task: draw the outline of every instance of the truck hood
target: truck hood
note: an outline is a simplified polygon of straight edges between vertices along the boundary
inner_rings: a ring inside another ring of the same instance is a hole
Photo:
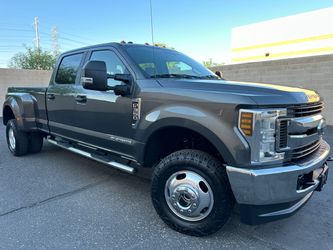
[[[176,79],[159,79],[158,81],[163,87],[170,88],[188,89],[189,90],[210,93],[208,92],[220,93],[228,96],[232,95],[236,98],[238,96],[243,98],[247,97],[257,104],[262,105],[296,104],[301,104],[320,101],[320,96],[315,91],[298,88],[269,84],[245,82],[214,80],[203,80],[181,79]]]

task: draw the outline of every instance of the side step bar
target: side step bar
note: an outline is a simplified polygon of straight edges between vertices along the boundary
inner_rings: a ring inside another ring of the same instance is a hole
[[[105,157],[99,157],[95,156],[92,154],[81,149],[76,148],[71,145],[66,143],[62,143],[49,138],[48,137],[47,141],[52,144],[58,146],[62,148],[80,155],[94,160],[117,169],[124,171],[128,173],[132,174],[135,172],[135,168],[116,162],[112,160],[109,160]]]

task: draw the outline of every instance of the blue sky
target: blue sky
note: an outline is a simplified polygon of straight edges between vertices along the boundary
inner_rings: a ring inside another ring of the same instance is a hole
[[[19,51],[24,51],[23,45],[34,46],[34,32],[32,24],[35,16],[39,16],[41,47],[48,50],[52,49],[51,28],[56,25],[59,35],[59,43],[61,52],[91,44],[114,41],[133,41],[138,43],[151,42],[150,13],[149,0],[118,0],[72,1],[68,0],[44,1],[31,0],[27,1],[12,0],[8,1],[2,0],[0,10],[0,67],[5,67],[12,56]],[[260,1],[255,0],[249,1],[239,0],[235,1],[211,0],[202,1],[192,0],[152,0],[154,32],[155,42],[165,43],[201,62],[210,58],[217,62],[225,61],[229,52],[231,44],[231,29],[234,27],[280,17],[333,6],[333,0],[301,0]]]

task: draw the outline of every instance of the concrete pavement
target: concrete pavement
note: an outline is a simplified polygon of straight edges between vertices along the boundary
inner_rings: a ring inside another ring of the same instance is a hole
[[[103,165],[66,151],[46,143],[41,153],[22,157],[15,157],[10,154],[5,141],[5,128],[0,125],[0,249],[138,249],[219,249],[223,248],[240,249],[333,249],[333,180],[331,175],[322,193],[315,193],[311,200],[295,215],[286,219],[258,226],[248,226],[240,223],[239,216],[235,212],[225,227],[217,233],[209,237],[199,238],[183,235],[168,228],[157,216],[150,201],[150,183],[148,179],[143,177],[148,173],[139,173],[139,176],[133,176],[108,168]],[[333,130],[331,127],[326,135],[328,140],[333,146]]]

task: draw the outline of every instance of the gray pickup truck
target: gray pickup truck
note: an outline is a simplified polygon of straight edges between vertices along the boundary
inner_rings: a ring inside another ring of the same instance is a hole
[[[128,43],[110,43],[77,49],[60,55],[48,88],[9,88],[3,107],[3,123],[6,127],[7,145],[14,156],[40,152],[45,139],[52,144],[126,172],[133,173],[140,168],[152,168],[151,196],[154,207],[163,221],[174,229],[183,233],[198,236],[208,235],[217,231],[227,222],[234,205],[238,204],[242,222],[255,225],[291,215],[310,199],[314,191],[320,191],[327,180],[328,169],[327,160],[331,148],[322,138],[325,121],[322,115],[323,101],[314,91],[274,85],[226,81],[221,79],[200,64],[177,51],[153,46]]]

